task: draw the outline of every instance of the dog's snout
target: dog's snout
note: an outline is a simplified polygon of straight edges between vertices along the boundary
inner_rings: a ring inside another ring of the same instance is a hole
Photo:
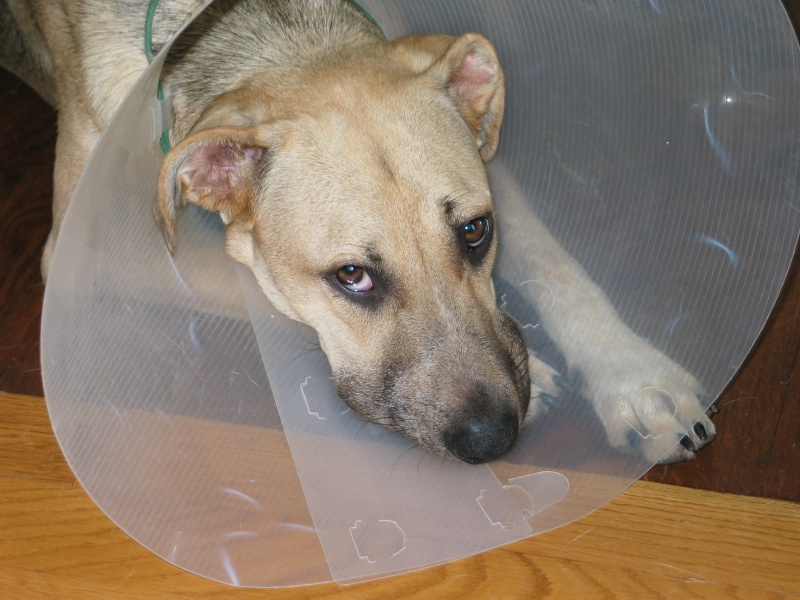
[[[517,413],[509,410],[498,413],[483,414],[471,416],[455,425],[445,436],[445,444],[449,452],[461,461],[471,464],[477,464],[484,463],[499,457],[508,452],[516,441],[519,429]]]

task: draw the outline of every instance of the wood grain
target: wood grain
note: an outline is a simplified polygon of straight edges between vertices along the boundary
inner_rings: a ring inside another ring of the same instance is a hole
[[[640,482],[600,510],[570,525],[478,556],[407,575],[346,587],[333,584],[278,590],[237,589],[191,575],[150,554],[109,521],[75,482],[49,429],[45,403],[39,398],[0,393],[0,587],[4,598],[327,598],[658,598],[671,597],[724,598],[800,598],[800,506],[791,503],[692,490],[668,485]]]

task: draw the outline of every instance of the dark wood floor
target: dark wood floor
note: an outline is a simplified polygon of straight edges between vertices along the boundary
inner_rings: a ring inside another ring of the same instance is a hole
[[[718,438],[691,463],[655,468],[645,476],[648,480],[724,492],[800,501],[800,331],[800,270],[797,258],[774,313],[754,351],[733,382],[717,402],[721,410],[715,418],[719,432]],[[32,395],[43,395],[39,357],[39,329],[44,289],[39,272],[39,257],[50,226],[50,207],[56,126],[55,112],[12,75],[0,70],[0,390]],[[800,22],[800,0],[786,0],[786,4],[796,23]]]

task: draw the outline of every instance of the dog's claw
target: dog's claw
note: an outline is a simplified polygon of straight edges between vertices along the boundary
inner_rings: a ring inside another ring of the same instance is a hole
[[[542,393],[536,397],[543,402],[548,408],[554,408],[558,406],[560,402],[560,399],[553,396],[549,394]]]
[[[631,429],[628,434],[628,438],[629,444],[631,448],[636,449],[640,447],[642,439],[641,435],[635,430]]]
[[[715,405],[717,404],[714,404],[710,405],[706,412],[706,414],[709,418],[718,413],[719,413],[719,408]]]
[[[708,439],[707,433],[704,427],[701,423],[697,423],[694,427],[694,431],[700,440],[704,442]]]
[[[680,439],[679,443],[690,452],[694,452],[696,449],[690,437],[685,435],[683,435]]]
[[[565,391],[570,392],[576,392],[581,390],[583,379],[583,375],[580,370],[576,370],[569,374],[568,378],[561,375],[557,375],[553,377],[553,382],[559,387]]]

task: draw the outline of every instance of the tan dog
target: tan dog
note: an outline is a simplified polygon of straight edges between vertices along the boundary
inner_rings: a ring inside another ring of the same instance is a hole
[[[512,319],[499,310],[491,277],[498,239],[485,167],[497,150],[504,105],[504,77],[492,45],[480,35],[407,37],[388,43],[379,29],[353,4],[345,0],[218,0],[187,30],[169,55],[161,80],[175,100],[174,148],[164,160],[154,212],[171,253],[178,250],[177,212],[187,201],[220,213],[227,226],[227,253],[250,268],[274,307],[317,330],[341,398],[365,417],[393,428],[432,451],[475,464],[496,458],[510,449],[525,418],[540,415],[549,397],[560,393],[554,371],[530,357]],[[671,462],[687,458],[714,437],[714,426],[706,416],[679,445],[684,431],[700,413],[700,387],[690,375],[636,337],[620,320],[602,293],[535,220],[529,252],[550,293],[565,299],[554,309],[551,296],[535,297],[547,332],[560,347],[571,370],[582,374],[581,390],[595,406],[613,446],[623,449],[643,447],[648,457]],[[142,37],[147,0],[6,0],[0,3],[0,34],[10,41],[2,59],[60,108],[52,233],[42,261],[45,275],[63,214],[90,152],[116,107],[146,66]],[[154,38],[160,46],[199,2],[195,0],[162,0],[155,17]]]

